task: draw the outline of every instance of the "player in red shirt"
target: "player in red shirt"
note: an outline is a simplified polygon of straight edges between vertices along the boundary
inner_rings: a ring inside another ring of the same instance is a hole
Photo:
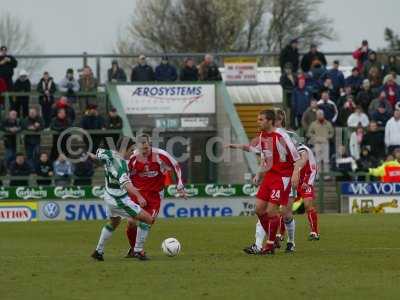
[[[182,180],[181,170],[177,162],[172,156],[162,149],[152,147],[150,137],[144,134],[138,137],[136,142],[137,148],[131,157],[128,166],[130,173],[130,178],[134,186],[138,190],[145,200],[145,203],[134,199],[132,200],[136,202],[155,219],[158,214],[163,196],[165,177],[165,172],[172,170],[175,172],[177,180],[177,189],[180,196],[186,198],[184,187]],[[127,257],[134,257],[144,261],[148,259],[144,251],[144,244],[148,236],[150,225],[140,222],[137,224],[134,222],[128,222],[126,234],[130,244],[130,248]]]

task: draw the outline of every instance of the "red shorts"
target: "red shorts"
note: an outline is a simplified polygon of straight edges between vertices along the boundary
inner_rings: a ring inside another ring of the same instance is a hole
[[[261,200],[273,203],[279,205],[285,206],[288,204],[290,191],[291,189],[291,184],[290,177],[282,177],[277,174],[266,174],[258,190],[256,197]]]
[[[161,201],[163,198],[164,193],[162,190],[161,192],[155,191],[140,191],[140,193],[146,201],[147,202],[146,206],[141,209],[143,209],[147,212],[153,217],[156,218],[159,212]],[[131,199],[136,203],[139,204],[136,198]]]
[[[315,199],[314,186],[310,185],[306,183],[300,183],[298,187],[297,188],[297,195],[296,200],[300,200],[300,198],[305,199],[310,199],[314,200]]]

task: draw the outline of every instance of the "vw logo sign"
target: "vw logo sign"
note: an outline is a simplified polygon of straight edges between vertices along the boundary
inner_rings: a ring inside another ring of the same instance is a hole
[[[54,202],[47,202],[42,209],[43,214],[47,217],[47,218],[52,219],[56,218],[60,213],[60,205]]]

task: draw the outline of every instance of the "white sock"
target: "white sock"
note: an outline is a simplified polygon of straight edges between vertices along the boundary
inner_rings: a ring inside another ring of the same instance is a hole
[[[260,249],[264,246],[263,245],[266,235],[266,233],[259,219],[256,225],[255,238],[255,245],[256,245],[258,249]]]
[[[143,251],[145,242],[148,236],[150,228],[150,225],[149,225],[145,223],[139,222],[137,229],[137,234],[136,241],[134,249],[135,252],[139,252]]]
[[[114,230],[112,226],[108,224],[102,228],[102,229],[98,244],[96,248],[96,250],[100,253],[104,253],[104,249],[106,241],[112,236]]]
[[[294,243],[295,237],[295,221],[293,217],[291,218],[293,219],[289,220],[290,221],[284,220],[284,221],[288,235],[288,242]]]

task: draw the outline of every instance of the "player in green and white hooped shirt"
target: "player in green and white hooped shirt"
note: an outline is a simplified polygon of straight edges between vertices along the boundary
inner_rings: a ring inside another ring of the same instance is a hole
[[[128,169],[126,160],[130,157],[135,143],[131,138],[125,137],[121,137],[117,144],[118,151],[111,150],[107,150],[99,148],[95,154],[89,153],[89,156],[93,159],[101,161],[104,165],[105,173],[105,187],[104,200],[106,204],[107,214],[110,220],[102,229],[96,250],[93,252],[92,257],[97,260],[104,261],[103,255],[106,242],[111,237],[113,232],[121,222],[121,218],[126,218],[129,220],[137,220],[149,225],[154,222],[154,218],[147,212],[131,200],[130,196],[139,198],[139,202],[145,201],[136,188],[132,184],[129,178]]]

